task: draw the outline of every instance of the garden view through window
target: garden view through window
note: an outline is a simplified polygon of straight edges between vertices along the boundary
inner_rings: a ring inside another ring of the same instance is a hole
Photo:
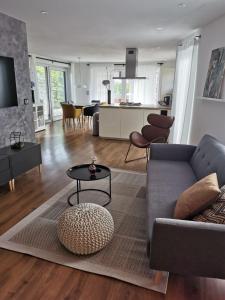
[[[38,87],[39,99],[42,104],[43,102],[44,108],[45,120],[47,121],[60,119],[62,116],[62,111],[60,103],[66,101],[66,71],[55,68],[47,67],[48,66],[37,65],[36,68]]]

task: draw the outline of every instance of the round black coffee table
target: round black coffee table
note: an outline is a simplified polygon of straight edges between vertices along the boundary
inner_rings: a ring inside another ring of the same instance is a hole
[[[89,191],[96,191],[101,192],[109,196],[109,200],[102,206],[104,206],[108,205],[111,201],[111,172],[109,168],[105,166],[97,164],[95,165],[96,167],[96,172],[94,176],[92,175],[91,174],[88,168],[89,168],[90,164],[81,164],[83,165],[78,165],[71,168],[67,170],[66,174],[71,178],[75,180],[76,180],[76,182],[77,190],[69,196],[67,201],[70,206],[71,206],[75,205],[70,200],[72,196],[77,195],[77,204],[79,204],[79,194],[80,192]],[[94,188],[88,189],[81,189],[81,181],[94,181],[106,178],[107,177],[109,177],[109,192],[99,189],[92,189]]]

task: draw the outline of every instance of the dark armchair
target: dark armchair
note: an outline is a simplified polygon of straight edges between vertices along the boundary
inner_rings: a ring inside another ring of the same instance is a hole
[[[93,105],[87,106],[83,108],[83,111],[84,123],[87,116],[88,119],[88,122],[92,120],[94,113],[98,112],[99,110],[99,105],[97,104],[95,105]]]
[[[167,143],[168,138],[170,133],[170,129],[172,126],[174,122],[174,117],[165,116],[163,115],[153,114],[149,114],[147,118],[149,125],[146,125],[142,128],[141,133],[135,131],[131,133],[129,137],[130,141],[130,143],[125,159],[125,163],[130,162],[141,158],[134,159],[130,160],[127,160],[129,152],[131,148],[131,145],[134,145],[135,147],[142,148],[146,149],[146,157],[148,162],[150,147],[151,143]]]

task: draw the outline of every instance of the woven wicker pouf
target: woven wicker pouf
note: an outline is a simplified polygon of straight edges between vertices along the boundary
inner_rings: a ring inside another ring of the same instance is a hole
[[[112,217],[110,213],[103,207],[96,204],[90,203],[83,203],[72,207],[68,209],[60,216],[57,228],[58,236],[60,241],[67,249],[76,254],[83,255],[94,253],[100,250],[106,246],[112,238],[114,230],[114,222]]]

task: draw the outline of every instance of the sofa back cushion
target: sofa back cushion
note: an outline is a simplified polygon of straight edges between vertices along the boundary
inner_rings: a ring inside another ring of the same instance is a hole
[[[217,175],[219,187],[223,186],[225,183],[225,146],[213,137],[209,135],[205,135],[200,142],[195,151],[191,159],[190,163],[193,170],[198,180],[199,180],[210,174],[215,172]]]

